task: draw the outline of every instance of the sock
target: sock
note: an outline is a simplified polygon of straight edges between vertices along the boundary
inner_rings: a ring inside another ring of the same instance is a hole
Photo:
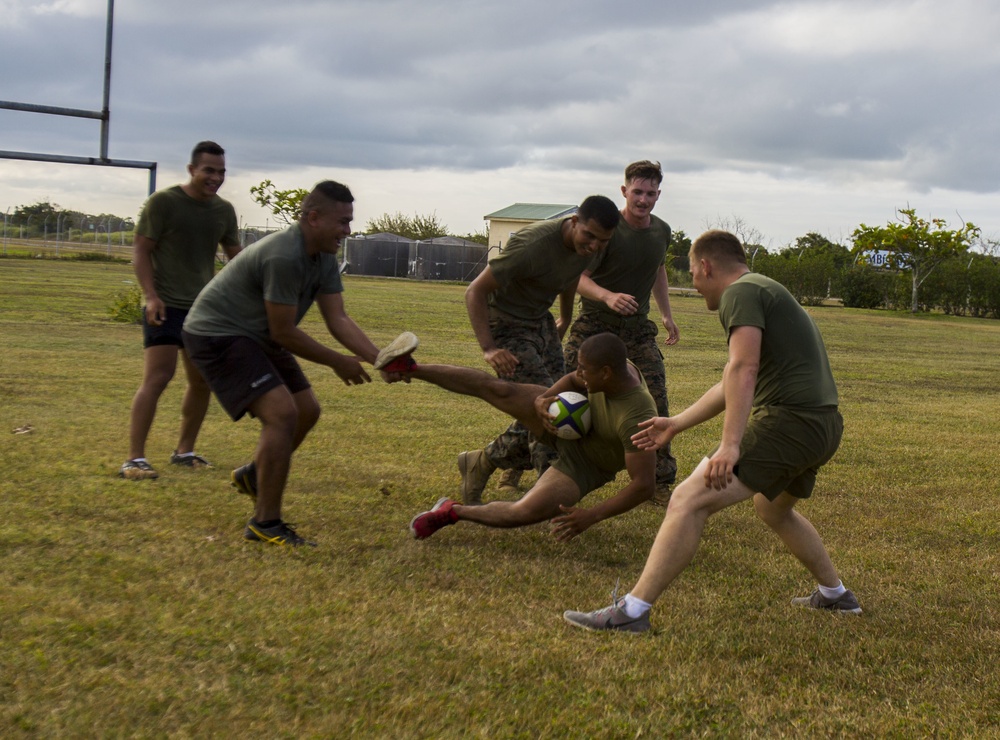
[[[255,525],[259,528],[264,529],[268,529],[280,525],[282,522],[281,518],[273,520],[269,520],[262,522],[260,522],[255,519],[253,521]]]
[[[847,590],[841,580],[836,587],[827,587],[822,585],[818,585],[818,589],[823,597],[829,599],[836,599],[843,595]]]
[[[140,458],[134,458],[129,461],[133,462],[148,462],[147,458],[143,457],[138,457]]]
[[[196,454],[192,451],[191,452],[183,453],[179,453],[175,452],[175,457],[180,458],[192,457]]]
[[[629,593],[624,598],[624,610],[627,616],[634,619],[642,616],[650,610],[652,605],[636,597]]]

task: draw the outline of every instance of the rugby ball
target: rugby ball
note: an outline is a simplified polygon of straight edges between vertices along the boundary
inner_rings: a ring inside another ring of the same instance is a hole
[[[557,428],[557,436],[564,439],[573,440],[581,438],[591,429],[591,416],[588,397],[582,394],[574,392],[564,392],[557,395],[556,400],[550,404],[548,411],[553,418],[551,423]]]

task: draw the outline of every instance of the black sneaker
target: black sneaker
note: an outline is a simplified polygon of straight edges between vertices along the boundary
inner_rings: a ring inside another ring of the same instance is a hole
[[[282,522],[272,527],[265,528],[261,527],[251,518],[246,527],[244,534],[244,538],[249,541],[262,542],[279,545],[297,546],[304,545],[316,548],[316,543],[308,541],[296,533],[292,525]]]
[[[862,610],[856,596],[849,590],[840,596],[832,599],[823,596],[817,587],[809,596],[792,598],[791,602],[793,605],[820,610],[832,611],[838,613],[860,615]]]
[[[121,467],[118,474],[119,477],[130,480],[150,480],[158,478],[158,474],[152,466],[147,462],[143,460],[127,460]]]
[[[181,455],[175,450],[171,455],[170,460],[170,464],[193,468],[212,468],[213,466],[204,458],[196,454],[187,454]]]
[[[231,476],[231,485],[236,488],[239,492],[248,496],[255,500],[257,496],[257,484],[255,463],[251,462],[232,471]]]

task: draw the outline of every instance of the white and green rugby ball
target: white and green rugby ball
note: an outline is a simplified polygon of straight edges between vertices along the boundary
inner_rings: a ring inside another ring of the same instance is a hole
[[[556,400],[549,405],[548,413],[555,418],[551,421],[557,430],[557,435],[561,438],[571,440],[579,439],[590,431],[591,423],[591,415],[588,397],[576,392],[563,392],[558,394]]]

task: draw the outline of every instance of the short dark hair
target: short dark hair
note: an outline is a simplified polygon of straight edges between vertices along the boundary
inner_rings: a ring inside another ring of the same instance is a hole
[[[641,160],[628,165],[625,170],[625,180],[626,184],[635,180],[648,179],[654,181],[659,185],[662,181],[663,177],[662,169],[659,162],[653,162],[649,160]]]
[[[192,151],[190,164],[197,165],[199,159],[202,154],[207,154],[217,156],[225,156],[225,151],[220,145],[213,141],[206,140],[198,143]]]
[[[584,355],[588,364],[600,367],[610,367],[615,375],[621,377],[627,372],[628,350],[623,340],[615,334],[608,332],[604,332],[587,338],[580,346],[578,352]]]
[[[721,230],[709,230],[697,238],[692,245],[691,250],[693,256],[697,259],[705,258],[724,263],[736,263],[747,264],[746,253],[744,246],[736,236],[727,231]]]
[[[604,228],[611,230],[615,229],[621,217],[620,211],[613,201],[603,195],[591,195],[586,198],[577,209],[577,217],[579,222],[584,222],[594,219]]]
[[[301,215],[305,215],[312,210],[320,210],[325,203],[354,203],[354,197],[347,186],[333,180],[325,180],[316,184],[313,189],[303,200],[300,207]]]

